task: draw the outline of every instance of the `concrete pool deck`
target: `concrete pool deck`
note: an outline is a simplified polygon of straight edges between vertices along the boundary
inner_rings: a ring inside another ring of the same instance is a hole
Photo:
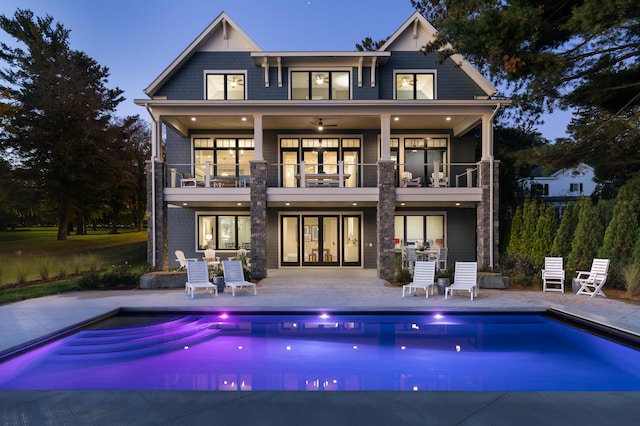
[[[637,424],[640,411],[640,392],[318,392],[297,392],[101,391],[0,391],[0,424],[20,424],[77,425],[96,424],[220,424],[299,425],[396,425],[549,424]],[[402,288],[386,286],[371,270],[334,268],[307,270],[269,270],[269,276],[260,283],[257,296],[240,292],[236,297],[221,293],[217,298],[200,294],[190,300],[182,289],[72,292],[0,306],[0,352],[120,308],[183,308],[188,307],[239,310],[278,310],[282,309],[391,311],[470,310],[542,310],[556,308],[640,334],[640,304],[619,300],[533,291],[495,290],[481,289],[479,297],[473,301],[461,294],[447,300],[437,294],[427,299],[422,295],[402,298]]]

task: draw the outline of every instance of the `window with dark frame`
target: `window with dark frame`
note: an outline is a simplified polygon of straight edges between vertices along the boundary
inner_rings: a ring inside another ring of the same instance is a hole
[[[350,99],[350,75],[349,71],[291,71],[291,100],[346,100]]]

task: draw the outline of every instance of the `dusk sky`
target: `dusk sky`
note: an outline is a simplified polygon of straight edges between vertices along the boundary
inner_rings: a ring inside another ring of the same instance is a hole
[[[223,11],[265,51],[354,51],[356,43],[369,36],[376,40],[388,37],[415,11],[408,0],[377,2],[366,0],[115,0],[100,2],[81,0],[0,0],[0,14],[11,17],[18,8],[32,10],[36,16],[50,15],[70,31],[70,44],[73,49],[82,51],[110,70],[109,87],[118,87],[125,91],[126,100],[118,107],[117,114],[121,116],[138,114],[148,121],[148,114],[144,109],[133,104],[133,99],[145,98],[144,89]],[[564,129],[568,120],[568,113],[556,112],[540,130],[546,138],[552,140],[565,135]],[[14,40],[0,30],[0,41],[14,45]]]

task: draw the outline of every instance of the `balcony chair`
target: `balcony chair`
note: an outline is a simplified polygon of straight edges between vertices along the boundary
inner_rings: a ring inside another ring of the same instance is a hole
[[[431,174],[431,176],[430,180],[433,187],[444,187],[448,186],[448,177],[445,177],[443,172],[435,172]]]
[[[180,183],[181,187],[196,187],[197,185],[196,178],[192,175],[188,173],[179,173],[180,175]]]
[[[403,172],[402,175],[402,187],[421,187],[422,185],[422,178],[420,177],[413,178],[412,173],[413,172]]]

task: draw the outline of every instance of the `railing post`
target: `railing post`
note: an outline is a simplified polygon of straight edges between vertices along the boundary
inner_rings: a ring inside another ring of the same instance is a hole
[[[210,161],[206,161],[205,164],[205,187],[210,187],[211,178],[210,165],[211,165]]]
[[[170,186],[171,188],[175,188],[176,187],[177,169],[175,168],[170,168]]]
[[[300,178],[300,187],[304,188],[305,186],[306,188],[305,169],[305,163],[306,162],[302,161],[300,163],[300,172],[299,170]]]
[[[472,180],[473,168],[467,168],[466,171],[467,187],[469,188],[473,187]]]
[[[339,187],[344,187],[344,166],[343,161],[339,161],[338,165],[339,181]]]
[[[438,159],[433,161],[434,166],[434,170],[432,175],[433,181],[433,187],[439,187],[440,181],[439,176],[439,163]]]

